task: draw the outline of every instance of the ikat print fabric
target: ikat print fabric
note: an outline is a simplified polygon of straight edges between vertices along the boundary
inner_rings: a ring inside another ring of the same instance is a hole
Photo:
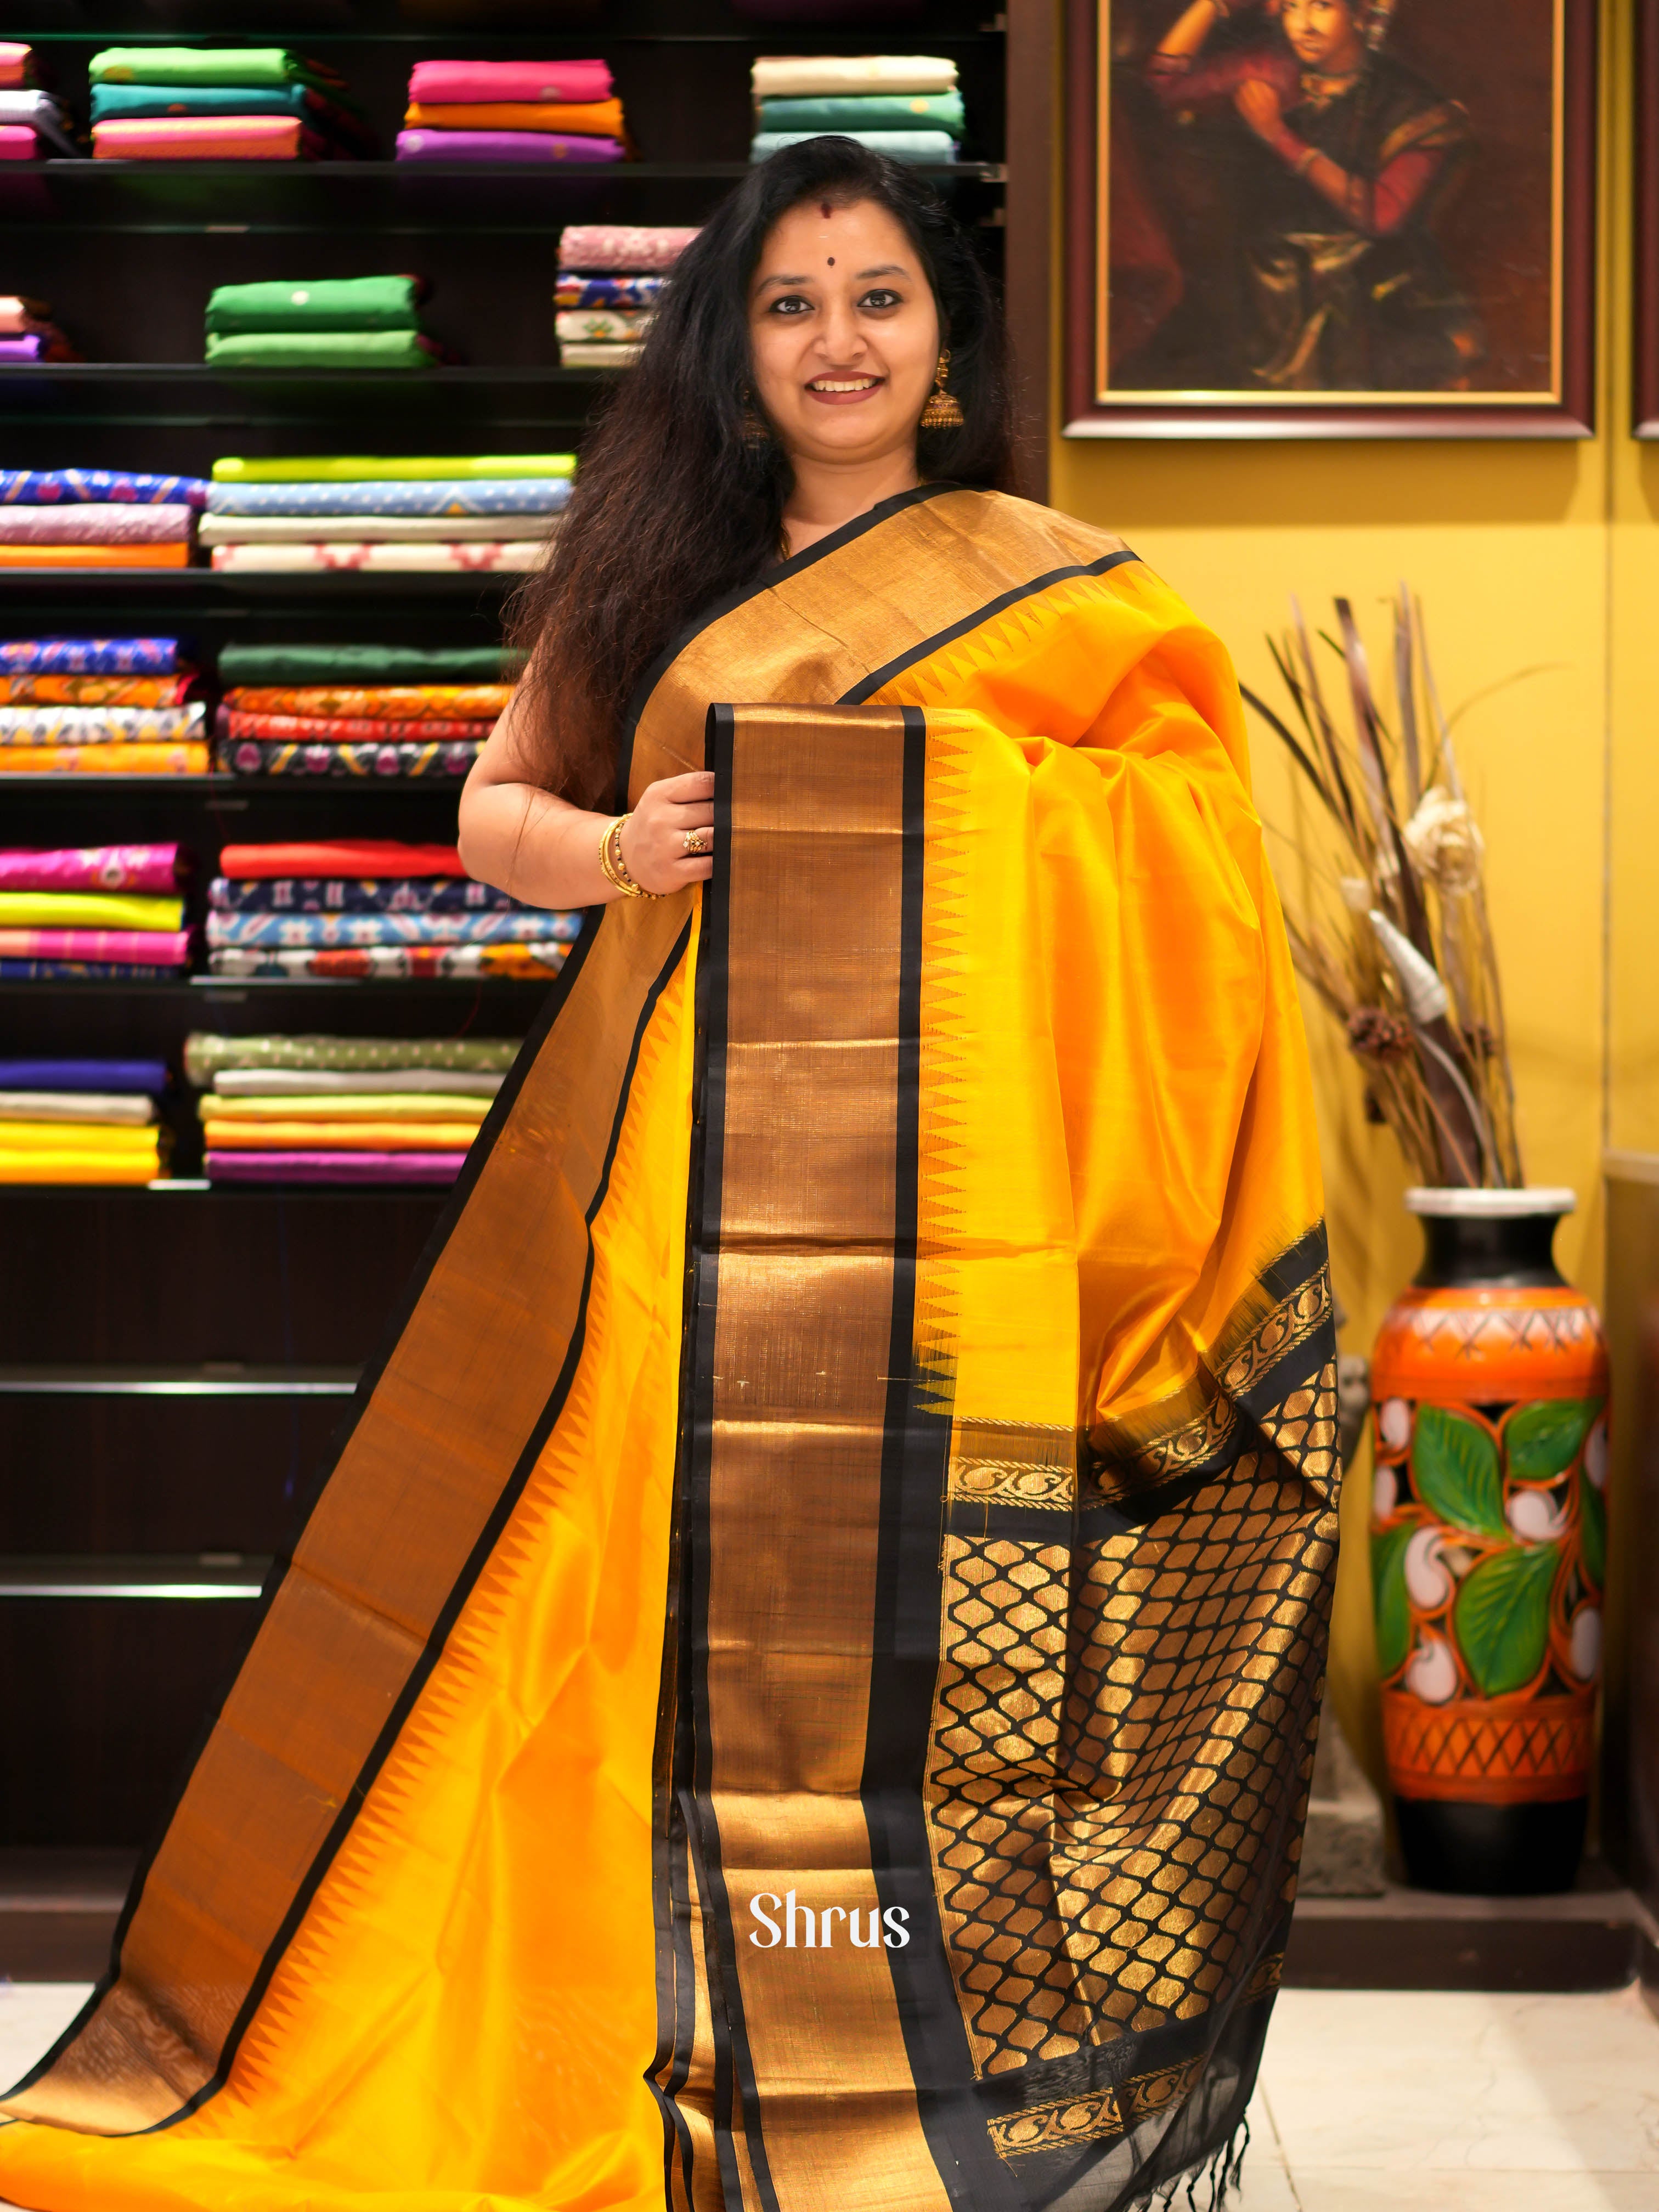
[[[512,945],[573,942],[580,931],[580,915],[518,908],[490,912],[266,913],[209,910],[205,937],[210,949],[357,947],[389,945]]]
[[[159,708],[8,705],[0,708],[0,747],[17,745],[91,745],[107,743],[162,743],[202,739],[204,708],[200,702],[185,705]]]
[[[136,471],[70,469],[43,471],[0,468],[0,505],[43,506],[67,502],[135,502],[183,505],[198,508],[206,505],[209,488],[205,480]]]
[[[51,638],[0,641],[0,775],[21,773],[206,774],[209,764],[204,703],[185,698],[194,672],[175,639]],[[121,507],[127,516],[155,511],[143,504]],[[3,541],[7,509],[0,506],[0,541]],[[0,885],[4,885],[6,854],[0,853]],[[194,511],[181,505],[173,511],[191,518]],[[177,847],[148,848],[176,856]]]
[[[342,776],[465,776],[481,750],[483,741],[306,744],[274,740],[242,739],[220,743],[219,766],[233,774]]]
[[[386,519],[457,519],[525,514],[551,515],[562,512],[570,496],[571,484],[566,478],[527,477],[479,479],[439,478],[399,482],[372,481],[209,485],[206,505],[216,528],[221,519],[375,516]]]
[[[512,912],[515,903],[507,893],[465,877],[367,878],[313,876],[240,879],[226,875],[212,878],[207,896],[211,910],[242,915],[469,915]]]

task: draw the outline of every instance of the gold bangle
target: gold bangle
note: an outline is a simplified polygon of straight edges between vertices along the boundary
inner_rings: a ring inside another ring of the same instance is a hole
[[[600,838],[599,850],[599,865],[606,879],[615,890],[628,897],[653,899],[664,896],[647,890],[634,879],[628,869],[621,851],[621,831],[630,816],[623,815],[608,823]]]

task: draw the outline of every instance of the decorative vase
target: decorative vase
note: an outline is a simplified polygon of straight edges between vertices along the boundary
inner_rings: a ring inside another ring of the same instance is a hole
[[[1543,1893],[1571,1887],[1583,1847],[1592,1758],[1605,1575],[1607,1352],[1595,1308],[1560,1275],[1552,1258],[1555,1224],[1577,1202],[1570,1189],[1416,1188],[1405,1200],[1425,1228],[1425,1264],[1384,1319],[1371,1359],[1375,1462],[1371,1551],[1385,1749],[1408,1881],[1425,1889],[1490,1894]]]

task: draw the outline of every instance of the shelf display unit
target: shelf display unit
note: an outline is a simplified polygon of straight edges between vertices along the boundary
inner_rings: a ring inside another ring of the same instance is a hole
[[[338,70],[391,155],[412,62],[425,58],[605,57],[641,159],[602,168],[419,164],[46,161],[0,173],[0,290],[47,299],[84,362],[0,367],[0,466],[132,468],[205,477],[220,454],[575,451],[612,375],[559,368],[552,307],[559,232],[569,222],[696,222],[746,173],[750,65],[758,53],[902,51],[955,58],[969,118],[960,164],[931,173],[1004,281],[1018,352],[1026,489],[1041,497],[1046,428],[1048,112],[1053,0],[994,8],[929,0],[913,14],[813,26],[757,21],[718,0],[14,0],[3,34],[33,45],[55,89],[85,119],[88,61],[102,46],[204,42],[288,46]],[[32,1686],[4,1763],[0,1853],[136,1851],[166,1810],[210,1704],[251,1633],[257,1595],[448,1200],[444,1191],[207,1186],[191,1093],[178,1086],[163,1108],[173,1134],[171,1182],[137,1190],[0,1186],[0,1304],[9,1364],[0,1368],[0,1668]],[[191,640],[205,668],[227,641],[494,644],[512,576],[174,571],[9,569],[0,579],[0,636],[162,634]],[[0,982],[0,1053],[165,1056],[177,1079],[188,1032],[521,1036],[550,987],[509,981],[228,981],[196,975],[176,981]],[[459,780],[101,776],[7,776],[5,845],[179,842],[194,854],[193,921],[223,842],[349,836],[452,841]],[[460,362],[423,372],[226,370],[203,363],[203,309],[216,284],[399,271],[430,281],[422,323]]]

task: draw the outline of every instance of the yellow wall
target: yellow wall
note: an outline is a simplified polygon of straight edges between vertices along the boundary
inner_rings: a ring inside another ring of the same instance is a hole
[[[1540,671],[1474,708],[1458,731],[1461,767],[1487,840],[1492,908],[1505,981],[1525,1168],[1530,1182],[1571,1185],[1580,1206],[1557,1240],[1560,1265],[1599,1298],[1604,1243],[1601,1161],[1604,1141],[1659,1149],[1659,447],[1638,448],[1628,436],[1630,8],[1610,0],[1603,88],[1600,436],[1583,441],[1154,441],[1053,438],[1050,496],[1055,506],[1120,532],[1221,633],[1249,685],[1272,701],[1280,694],[1262,639],[1283,627],[1290,593],[1326,621],[1334,593],[1352,599],[1381,670],[1389,667],[1388,601],[1403,578],[1422,599],[1441,695],[1448,707],[1519,671]],[[1419,1236],[1399,1204],[1407,1176],[1389,1133],[1363,1124],[1357,1071],[1317,1006],[1308,1016],[1320,1103],[1335,1285],[1349,1315],[1344,1348],[1367,1350],[1386,1304],[1417,1266]],[[1364,1534],[1370,1481],[1362,1465],[1348,1492],[1331,1682],[1348,1730],[1380,1773]],[[1267,821],[1294,830],[1296,803],[1274,738],[1255,739],[1258,801]],[[1281,880],[1294,896],[1293,864],[1275,842]]]

